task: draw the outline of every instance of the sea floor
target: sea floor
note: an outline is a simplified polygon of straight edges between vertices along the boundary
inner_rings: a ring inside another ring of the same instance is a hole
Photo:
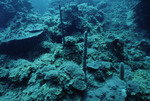
[[[136,11],[134,8],[138,7],[139,0],[136,0],[131,2],[127,0],[115,0],[110,2],[109,0],[101,0],[103,1],[93,0],[85,1],[76,3],[67,1],[66,5],[64,2],[60,3],[63,25],[60,20],[60,11],[58,1],[50,1],[50,6],[47,12],[42,15],[32,10],[25,10],[31,7],[25,6],[24,10],[18,11],[5,26],[0,28],[0,101],[149,101],[150,99],[150,31],[139,27],[136,19],[138,19],[135,15]],[[86,58],[83,58],[84,48],[87,48]],[[87,31],[87,38],[83,36],[85,31]],[[62,40],[65,37],[65,43],[63,47]],[[86,69],[83,65],[83,61],[86,61]],[[7,2],[9,6],[15,4]],[[0,2],[0,7],[2,7],[3,2]],[[87,39],[87,43],[85,43],[84,39]],[[26,5],[26,2],[22,3]],[[18,9],[14,7],[14,9]]]

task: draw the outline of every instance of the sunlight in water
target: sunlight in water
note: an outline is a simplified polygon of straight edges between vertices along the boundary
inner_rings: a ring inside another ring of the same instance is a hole
[[[33,9],[37,11],[41,14],[44,14],[48,8],[49,6],[49,2],[52,0],[29,0],[32,4],[32,6],[35,8]]]

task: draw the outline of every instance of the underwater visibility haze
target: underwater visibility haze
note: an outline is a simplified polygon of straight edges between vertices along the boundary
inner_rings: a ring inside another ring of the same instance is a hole
[[[150,101],[150,0],[0,0],[0,101]]]

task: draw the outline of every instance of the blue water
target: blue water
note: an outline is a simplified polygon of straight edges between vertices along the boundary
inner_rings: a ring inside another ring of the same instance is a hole
[[[43,14],[48,10],[49,4],[49,2],[52,0],[29,0],[30,3],[31,1],[33,8],[34,6],[34,10],[38,12],[42,15]]]

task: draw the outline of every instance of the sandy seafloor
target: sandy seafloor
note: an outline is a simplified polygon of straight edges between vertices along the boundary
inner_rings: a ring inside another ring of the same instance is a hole
[[[150,19],[150,8],[148,5],[150,4],[150,0],[141,1],[139,0],[70,0],[63,1],[59,0],[49,0],[47,11],[43,12],[44,8],[40,11],[36,11],[32,8],[32,4],[25,0],[4,0],[0,0],[0,76],[0,101],[150,101]],[[87,42],[86,67],[83,71],[83,60],[84,40],[85,40],[84,33],[87,30]],[[59,5],[61,5],[61,12],[63,25],[61,24],[60,17]],[[65,39],[65,43],[63,48],[62,40],[63,36]]]

